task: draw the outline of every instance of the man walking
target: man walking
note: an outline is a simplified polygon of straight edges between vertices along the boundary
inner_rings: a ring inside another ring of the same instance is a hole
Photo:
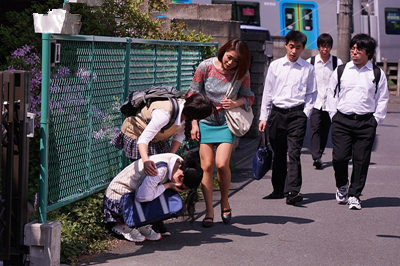
[[[331,124],[329,113],[325,109],[326,93],[329,82],[329,79],[332,73],[337,66],[342,64],[342,61],[335,56],[330,54],[333,44],[333,40],[330,34],[324,33],[317,38],[317,45],[319,54],[308,59],[307,61],[314,65],[317,88],[317,97],[310,118],[310,137],[311,153],[313,161],[313,166],[317,169],[322,169],[322,161],[321,159],[327,143],[329,131]]]
[[[266,197],[269,199],[278,199],[286,196],[286,203],[292,205],[303,200],[301,193],[302,178],[300,156],[306,129],[307,119],[310,115],[316,96],[316,89],[314,71],[314,67],[299,56],[304,51],[307,38],[304,34],[298,31],[290,31],[285,38],[286,56],[272,62],[269,68],[264,87],[261,109],[259,127],[259,131],[264,132],[268,124],[269,139],[274,152],[274,156],[272,170],[272,178],[273,192]]]
[[[350,53],[351,61],[335,70],[330,79],[327,95],[327,109],[332,119],[333,166],[334,167],[337,191],[336,196],[338,203],[348,203],[350,209],[361,209],[360,196],[365,185],[369,166],[372,148],[375,138],[377,125],[382,122],[386,115],[389,96],[386,77],[384,73],[370,61],[374,57],[376,46],[376,40],[365,34],[357,34],[350,40]],[[349,185],[348,174],[348,162],[352,159],[353,168]]]

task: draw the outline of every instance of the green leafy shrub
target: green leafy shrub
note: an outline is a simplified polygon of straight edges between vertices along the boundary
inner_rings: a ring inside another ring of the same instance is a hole
[[[110,242],[109,241],[111,236],[107,230],[102,211],[102,201],[104,192],[100,192],[91,196],[79,201],[60,208],[48,214],[48,220],[61,221],[61,263],[75,263],[80,255],[95,253],[103,250],[110,246]]]

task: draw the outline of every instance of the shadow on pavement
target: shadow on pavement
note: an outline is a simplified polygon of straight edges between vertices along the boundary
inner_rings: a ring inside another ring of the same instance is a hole
[[[374,198],[370,198],[362,201],[362,207],[365,208],[384,207],[399,207],[400,205],[400,198],[398,197],[378,197]]]
[[[378,237],[391,238],[395,238],[400,239],[400,236],[394,235],[375,235]]]
[[[237,216],[232,219],[233,223],[233,224],[237,224],[250,225],[266,223],[277,224],[285,224],[291,222],[291,223],[300,224],[305,224],[313,222],[315,220],[296,217],[282,216],[257,216],[253,215],[251,216]]]
[[[315,202],[322,201],[334,200],[335,198],[335,193],[306,193],[308,194],[303,194],[303,202],[302,200],[301,205],[304,205]]]

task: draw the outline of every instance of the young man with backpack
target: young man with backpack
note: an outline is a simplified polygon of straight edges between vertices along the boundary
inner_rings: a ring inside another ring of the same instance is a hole
[[[342,61],[338,58],[330,54],[333,44],[333,40],[330,34],[324,33],[317,38],[317,45],[319,54],[308,59],[307,61],[314,65],[318,95],[317,96],[310,118],[310,149],[313,161],[313,166],[317,169],[322,169],[322,163],[321,159],[327,143],[331,122],[329,114],[325,109],[326,94],[330,76],[337,66],[342,64]]]
[[[331,76],[327,93],[327,109],[332,120],[332,139],[333,149],[332,160],[335,173],[336,185],[336,199],[338,203],[347,203],[350,209],[361,210],[360,196],[365,185],[373,145],[376,133],[376,126],[382,122],[386,115],[389,96],[386,75],[370,61],[374,55],[377,44],[375,40],[366,34],[357,34],[350,40],[350,53],[351,61],[337,68]],[[353,166],[349,185],[348,165],[350,158]]]

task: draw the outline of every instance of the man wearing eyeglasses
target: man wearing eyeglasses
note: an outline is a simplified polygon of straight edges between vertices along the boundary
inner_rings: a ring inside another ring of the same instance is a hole
[[[386,115],[389,95],[385,74],[370,61],[374,55],[377,44],[375,40],[366,34],[357,34],[350,40],[350,53],[351,61],[344,65],[338,67],[331,76],[327,93],[327,109],[332,121],[332,140],[333,148],[332,161],[335,173],[336,185],[336,199],[338,203],[347,203],[350,209],[361,210],[360,196],[365,184],[370,161],[371,153],[376,133],[376,126],[382,122]],[[351,158],[353,167],[350,182],[348,178],[348,163]],[[338,80],[338,72],[343,74]]]

